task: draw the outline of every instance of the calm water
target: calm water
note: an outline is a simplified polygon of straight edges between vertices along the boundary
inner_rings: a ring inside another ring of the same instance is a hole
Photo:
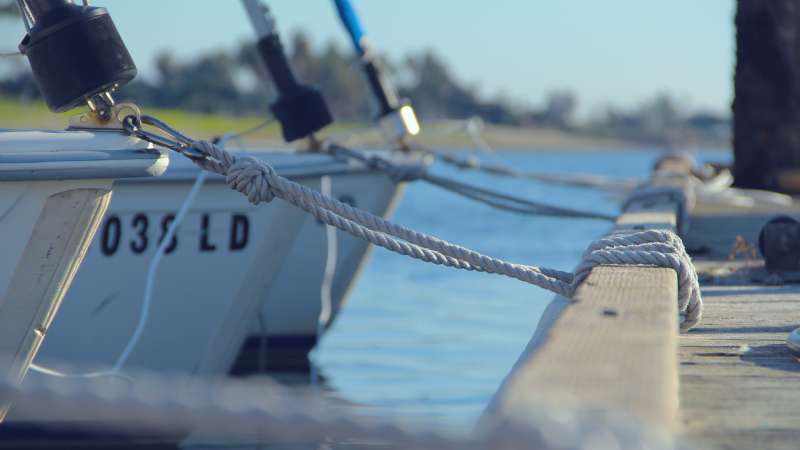
[[[518,281],[494,275],[467,272],[430,265],[376,249],[341,315],[313,356],[327,385],[347,400],[365,404],[376,414],[399,415],[456,429],[465,429],[474,423],[532,335],[539,318],[553,294]],[[393,219],[397,222],[494,256],[517,262],[571,271],[589,242],[608,230],[610,224],[602,221],[572,220],[532,217],[497,211],[420,182],[409,185]],[[576,171],[625,178],[644,177],[661,151],[632,151],[500,153],[482,158],[509,164],[521,169],[552,172]],[[465,172],[437,164],[437,172],[557,205],[617,213],[618,203],[601,193]],[[730,159],[727,152],[704,152],[699,159],[717,161]]]

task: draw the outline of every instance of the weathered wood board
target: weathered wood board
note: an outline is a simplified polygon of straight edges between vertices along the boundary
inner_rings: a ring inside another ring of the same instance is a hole
[[[524,415],[536,403],[546,404],[554,402],[581,409],[623,411],[648,422],[670,427],[676,419],[678,397],[676,349],[677,343],[677,289],[676,276],[674,270],[634,267],[600,267],[595,269],[576,295],[577,303],[565,308],[542,345],[527,358],[522,359],[494,401],[494,408],[508,414]]]
[[[492,400],[482,419],[482,425],[523,417],[540,407],[543,402],[555,402],[579,409],[627,414],[659,428],[672,430],[678,422],[678,380],[677,347],[678,343],[677,276],[672,269],[644,267],[620,267],[609,266],[595,268],[588,279],[578,288],[574,302],[558,297],[544,314],[534,337]],[[632,197],[616,224],[616,230],[677,229],[687,202],[688,176],[670,168],[655,174],[649,187],[661,190],[661,194]]]
[[[793,328],[800,326],[800,286],[777,287],[761,286],[711,286],[703,288],[706,311],[702,325],[680,337],[680,375],[681,411],[683,430],[687,436],[711,448],[752,449],[782,448],[793,449],[800,447],[800,363],[789,354],[784,341]]]

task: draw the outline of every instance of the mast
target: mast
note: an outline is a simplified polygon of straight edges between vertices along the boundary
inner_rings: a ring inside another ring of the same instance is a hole
[[[349,34],[363,69],[368,84],[377,106],[377,118],[384,136],[390,143],[399,145],[403,148],[408,147],[407,138],[419,134],[420,128],[415,112],[409,101],[399,99],[393,85],[384,70],[378,58],[372,51],[357,14],[350,0],[334,0],[335,5],[342,23]]]
[[[241,0],[256,33],[258,51],[269,72],[279,96],[270,106],[273,113],[281,124],[283,137],[287,143],[302,138],[310,138],[312,146],[317,144],[313,135],[333,121],[327,105],[318,89],[298,82],[289,63],[277,30],[275,19],[268,7],[259,0]]]

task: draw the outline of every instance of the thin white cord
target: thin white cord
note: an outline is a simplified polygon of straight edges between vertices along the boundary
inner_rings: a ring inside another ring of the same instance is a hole
[[[31,363],[30,369],[45,375],[63,378],[95,378],[109,376],[117,376],[128,379],[121,371],[141,337],[148,322],[152,303],[153,289],[158,268],[165,253],[177,231],[178,227],[186,215],[208,175],[207,171],[200,171],[197,176],[178,213],[172,222],[158,247],[148,268],[143,301],[140,313],[140,317],[135,330],[125,347],[110,371],[75,374],[68,374]]]
[[[196,177],[194,183],[175,218],[171,223],[166,234],[159,245],[148,268],[143,301],[138,324],[128,343],[113,367],[113,371],[120,371],[129,358],[133,350],[140,340],[148,321],[152,302],[153,290],[159,265],[177,231],[178,227],[184,219],[208,176],[208,172],[200,171]],[[270,119],[252,128],[240,133],[230,133],[221,137],[216,145],[223,147],[228,140],[237,140],[243,148],[241,137],[264,127],[271,123]]]
[[[330,320],[332,312],[332,288],[335,275],[338,252],[337,229],[330,225],[325,225],[326,241],[326,259],[320,291],[320,313],[318,317],[317,330],[317,347],[325,329]],[[320,182],[320,189],[324,196],[332,196],[332,181],[330,176],[322,176]],[[310,376],[312,386],[317,386],[319,381],[319,375],[315,366],[311,363]]]
[[[146,326],[149,317],[152,300],[153,289],[158,268],[165,253],[177,231],[178,227],[187,214],[208,175],[207,171],[200,171],[195,179],[194,183],[175,218],[170,225],[166,234],[159,245],[151,261],[148,269],[145,287],[143,303],[141,308],[139,321],[134,332],[125,348],[114,365],[112,370],[116,372],[121,370],[129,358],[133,350],[140,340]]]
[[[330,225],[325,225],[327,248],[326,260],[323,278],[320,291],[321,307],[318,322],[317,337],[321,337],[322,333],[330,320],[332,309],[332,287],[335,275],[338,249],[337,234],[336,228]],[[321,179],[321,190],[324,196],[332,197],[332,181],[330,176],[323,176]]]

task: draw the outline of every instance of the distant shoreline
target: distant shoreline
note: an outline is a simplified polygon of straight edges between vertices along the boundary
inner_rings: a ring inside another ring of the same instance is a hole
[[[656,150],[667,150],[667,146],[655,144],[588,135],[551,128],[502,126],[498,125],[485,125],[480,137],[493,149],[507,151],[576,151],[618,150],[627,151]],[[479,144],[473,141],[465,131],[459,131],[443,133],[440,124],[427,127],[423,123],[423,132],[413,140],[421,145],[442,150],[454,150],[479,149]],[[373,129],[368,132],[360,133],[349,138],[345,143],[359,147],[378,147],[384,144],[378,129]],[[697,142],[678,148],[690,150],[729,150],[730,142],[719,142]]]
[[[596,136],[550,128],[505,126],[485,124],[480,135],[492,148],[505,151],[558,151],[641,150],[664,149],[661,145]],[[154,108],[142,108],[148,113],[164,120],[189,135],[199,139],[205,139],[255,127],[264,122],[265,118],[255,116],[239,117],[211,114],[200,114],[174,110],[165,110]],[[24,104],[14,99],[0,97],[0,128],[26,128],[63,129],[68,125],[69,117],[82,111],[76,110],[62,114],[51,114],[42,102]],[[445,150],[458,150],[477,149],[477,145],[456,121],[423,123],[423,131],[414,139],[419,145]],[[319,138],[330,138],[354,147],[384,147],[385,143],[378,129],[364,124],[333,124],[321,132]],[[253,145],[285,148],[304,146],[287,144],[281,140],[280,131],[276,122],[243,139],[247,145]],[[690,149],[730,149],[730,142],[699,142],[686,147]]]

